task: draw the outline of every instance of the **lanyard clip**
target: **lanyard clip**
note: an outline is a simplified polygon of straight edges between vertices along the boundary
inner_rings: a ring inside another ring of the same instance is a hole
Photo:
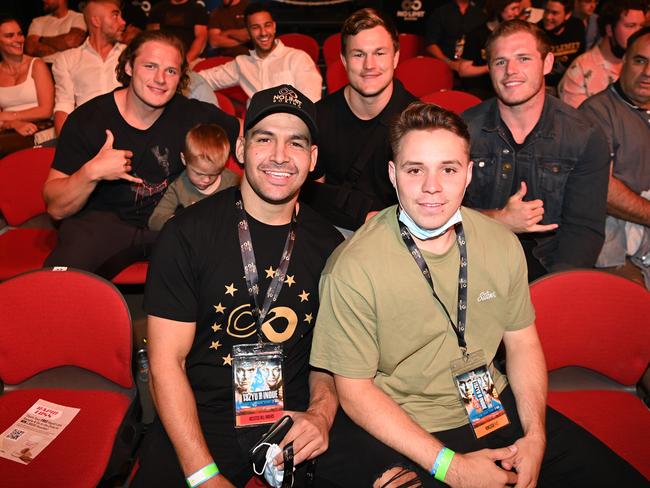
[[[469,355],[467,352],[467,347],[461,347],[461,351],[463,356],[462,356],[464,361],[467,362],[469,359]]]
[[[258,328],[257,334],[258,342],[258,346],[263,345],[265,342],[264,337],[262,333],[260,328]]]

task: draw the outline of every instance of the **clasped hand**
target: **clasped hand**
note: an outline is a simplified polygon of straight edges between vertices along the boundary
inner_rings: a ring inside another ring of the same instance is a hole
[[[325,417],[316,413],[309,412],[295,412],[287,411],[286,414],[291,416],[294,422],[292,427],[287,433],[279,446],[282,450],[288,443],[293,442],[294,458],[294,465],[297,465],[304,461],[314,458],[327,450],[329,441],[329,430],[330,426]],[[276,465],[280,467],[283,465],[283,458],[281,452],[274,459]]]

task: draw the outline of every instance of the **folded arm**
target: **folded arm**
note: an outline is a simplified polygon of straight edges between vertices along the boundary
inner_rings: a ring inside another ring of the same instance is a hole
[[[26,41],[26,53],[36,56],[42,56],[72,48],[77,47],[82,44],[86,36],[86,31],[76,27],[72,27],[69,32],[55,36],[43,36],[29,35]]]
[[[247,30],[245,28],[239,29],[228,29],[224,30],[217,28],[208,28],[208,42],[211,48],[229,48],[238,46],[248,42],[249,38]]]
[[[650,201],[632,191],[625,183],[610,173],[608,188],[607,205],[608,214],[620,219],[648,226],[650,226]]]
[[[434,43],[427,46],[426,49],[427,53],[433,57],[446,63],[453,71],[459,71],[460,61],[456,60],[452,60],[446,56],[442,50],[438,45]]]
[[[56,49],[40,41],[41,37],[37,35],[28,35],[25,41],[25,53],[34,56],[42,57],[56,53],[57,51]]]

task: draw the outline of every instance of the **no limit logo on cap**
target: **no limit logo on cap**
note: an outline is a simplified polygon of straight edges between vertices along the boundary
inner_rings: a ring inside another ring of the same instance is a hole
[[[299,99],[297,93],[287,87],[283,87],[279,90],[278,94],[273,96],[273,103],[279,103],[290,104],[296,106],[297,108],[301,108],[303,102]]]

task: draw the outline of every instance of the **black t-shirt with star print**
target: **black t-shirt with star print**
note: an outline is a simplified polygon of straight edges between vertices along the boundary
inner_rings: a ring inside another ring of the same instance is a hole
[[[180,215],[170,220],[162,231],[150,262],[145,297],[145,310],[151,315],[182,322],[197,322],[195,338],[186,362],[186,370],[199,407],[204,407],[225,417],[232,425],[232,345],[257,342],[257,336],[244,276],[237,229],[240,214],[235,206],[237,191],[233,188],[220,192],[193,205]],[[342,240],[340,233],[305,204],[301,204],[297,218],[296,239],[286,278],[276,303],[271,306],[264,323],[272,328],[270,335],[283,344],[284,356],[285,409],[305,410],[308,404],[308,364],[313,328],[318,307],[318,282],[327,258]],[[257,221],[249,215],[248,219],[258,272],[261,303],[280,260],[290,225],[270,226]]]

